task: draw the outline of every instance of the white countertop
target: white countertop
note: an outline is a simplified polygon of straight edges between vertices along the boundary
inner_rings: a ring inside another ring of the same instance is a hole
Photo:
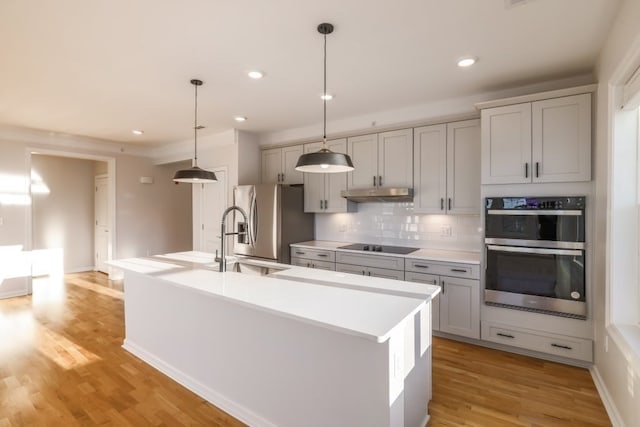
[[[112,261],[108,264],[126,271],[144,274],[210,295],[222,298],[287,317],[380,342],[386,341],[394,328],[423,308],[440,290],[437,286],[329,272],[253,260],[245,260],[249,263],[288,269],[268,276],[257,276],[234,272],[219,273],[212,254],[194,251],[169,254],[147,258],[134,258]],[[125,302],[126,298],[126,279],[125,275]]]
[[[454,251],[434,249],[420,249],[407,255],[397,254],[390,254],[365,251],[367,252],[343,249],[339,249],[339,247],[351,244],[350,242],[340,242],[315,240],[292,244],[289,246],[303,248],[332,250],[378,256],[388,256],[435,261],[474,264],[480,264],[480,252]]]

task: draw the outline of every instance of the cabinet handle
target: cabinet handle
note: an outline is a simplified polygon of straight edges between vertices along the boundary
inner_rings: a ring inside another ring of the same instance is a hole
[[[373,176],[373,185],[375,188],[376,184],[376,176]]]
[[[368,276],[371,276],[371,272],[368,272]]]
[[[326,200],[324,200],[324,208],[327,209],[328,209],[328,201]]]
[[[464,269],[459,269],[453,268],[452,267],[451,272],[468,273],[468,271]]]
[[[380,186],[381,188],[382,184],[382,176],[378,176],[378,186]]]
[[[317,256],[322,257],[328,257],[328,254],[320,253],[321,254],[317,254]]]
[[[366,275],[366,274],[365,270],[362,270],[362,275]]]
[[[323,200],[320,200],[320,209],[323,209]]]
[[[512,335],[498,332],[497,334],[496,332],[496,335],[502,337],[512,339],[516,338]]]
[[[440,200],[441,210],[444,210],[444,198],[441,198]]]
[[[535,167],[536,171],[535,172],[536,178],[539,177],[539,162],[537,162],[535,163]]]
[[[428,265],[418,264],[413,264],[414,267],[420,268],[424,268],[426,269],[430,267]]]
[[[281,175],[281,179],[284,184],[285,179],[285,175],[283,172]]]
[[[442,287],[441,285],[442,292],[443,296],[445,293],[445,282],[443,279],[441,282]]]
[[[307,262],[307,268],[312,268],[312,264],[309,262]]]
[[[315,264],[311,263],[311,268],[316,268]]]
[[[551,343],[551,346],[557,348],[565,349],[568,350],[572,350],[572,347],[566,345],[562,345],[554,343]]]
[[[433,281],[433,285],[436,286],[437,286],[437,279],[434,279]]]
[[[448,210],[451,210],[452,208],[452,199],[450,198],[448,198]]]
[[[296,254],[299,255],[303,255],[306,253],[301,251],[296,251]]]
[[[525,178],[528,178],[529,170],[528,172],[529,166],[528,162],[526,162],[525,165]]]

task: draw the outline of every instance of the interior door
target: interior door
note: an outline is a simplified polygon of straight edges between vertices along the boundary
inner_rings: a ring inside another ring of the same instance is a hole
[[[95,221],[94,236],[95,270],[101,272],[108,273],[106,262],[108,258],[108,250],[110,239],[110,231],[108,209],[109,183],[107,175],[100,175],[95,177],[95,186],[94,209]]]
[[[222,214],[228,205],[227,198],[227,171],[222,169],[218,170],[208,169],[214,171],[218,180],[216,183],[193,185],[194,207],[198,217],[194,219],[194,231],[196,238],[194,238],[194,249],[206,252],[213,253],[220,250],[220,227]],[[232,242],[228,239],[227,245]]]

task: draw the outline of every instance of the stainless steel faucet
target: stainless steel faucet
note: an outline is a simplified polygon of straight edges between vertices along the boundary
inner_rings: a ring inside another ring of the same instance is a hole
[[[248,222],[247,215],[243,209],[237,206],[232,205],[223,212],[221,223],[221,253],[219,259],[219,272],[226,272],[225,247],[226,236],[231,235],[242,235],[247,233],[245,232],[234,232],[226,233],[226,218],[229,213],[234,210],[239,211],[242,215],[246,224]],[[218,261],[217,257],[215,261]]]

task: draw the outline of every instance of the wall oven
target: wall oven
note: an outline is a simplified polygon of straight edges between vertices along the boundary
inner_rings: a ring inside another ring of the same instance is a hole
[[[585,280],[585,197],[503,197],[485,199],[485,280],[484,299],[486,304],[576,318],[585,319],[587,314]]]

